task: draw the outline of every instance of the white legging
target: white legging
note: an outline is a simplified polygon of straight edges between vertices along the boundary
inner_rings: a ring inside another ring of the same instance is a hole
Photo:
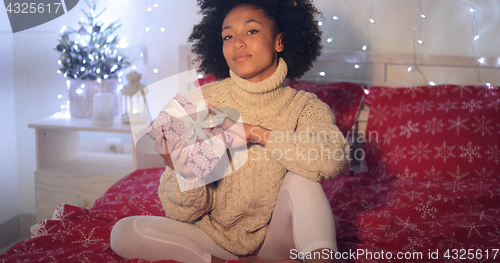
[[[298,252],[309,252],[321,248],[327,248],[337,251],[335,224],[334,218],[328,201],[320,184],[288,171],[283,181],[265,238],[257,256],[265,260],[273,261],[290,259],[292,248],[296,256]],[[211,255],[226,260],[238,260],[237,256],[218,246],[207,234],[194,224],[173,220],[165,217],[145,216],[135,216],[122,219],[116,223],[111,232],[111,247],[115,253],[126,259],[139,258],[154,261],[167,259],[190,263],[211,262]]]

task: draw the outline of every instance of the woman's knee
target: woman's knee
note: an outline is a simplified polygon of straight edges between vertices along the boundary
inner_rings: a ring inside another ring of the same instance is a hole
[[[281,187],[281,191],[284,191],[288,192],[289,204],[292,211],[302,211],[317,212],[317,210],[321,211],[322,210],[331,211],[330,205],[322,186],[319,182],[313,181],[297,174],[290,172],[288,172],[285,176],[284,180]]]
[[[282,183],[282,188],[287,188],[292,196],[298,194],[304,197],[306,197],[303,195],[320,193],[324,194],[323,188],[319,182],[313,181],[295,173],[288,171],[285,175],[284,179]]]
[[[137,241],[137,233],[134,226],[137,217],[127,217],[119,220],[113,227],[110,236],[110,245],[112,250],[117,254],[123,257],[126,257],[127,252],[135,247],[131,244]]]

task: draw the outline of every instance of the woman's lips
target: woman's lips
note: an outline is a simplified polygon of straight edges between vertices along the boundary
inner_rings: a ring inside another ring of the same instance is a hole
[[[237,64],[238,63],[242,62],[246,60],[251,56],[249,55],[244,55],[242,56],[238,56],[234,58],[234,60]]]

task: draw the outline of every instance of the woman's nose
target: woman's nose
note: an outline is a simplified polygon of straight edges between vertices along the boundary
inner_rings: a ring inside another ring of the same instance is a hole
[[[233,43],[233,48],[235,49],[239,49],[245,46],[246,45],[244,41],[241,37],[235,37],[235,41]]]

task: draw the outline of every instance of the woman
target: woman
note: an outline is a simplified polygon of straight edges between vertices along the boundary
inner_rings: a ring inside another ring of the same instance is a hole
[[[316,10],[309,1],[282,0],[226,1],[198,0],[204,18],[194,29],[190,38],[201,61],[200,69],[223,80],[200,87],[204,98],[210,102],[213,113],[220,113],[218,107],[237,108],[244,123],[245,135],[241,139],[236,135],[229,147],[238,147],[248,142],[248,159],[240,169],[216,182],[192,189],[191,185],[199,185],[198,179],[184,165],[188,151],[181,152],[186,144],[178,139],[165,146],[164,163],[169,166],[161,178],[158,194],[168,217],[131,217],[120,220],[113,229],[111,236],[111,246],[116,253],[125,258],[141,258],[150,260],[171,259],[187,262],[221,262],[232,259],[248,262],[281,261],[306,257],[303,262],[333,262],[332,253],[337,251],[333,214],[319,182],[322,178],[332,178],[342,172],[347,161],[348,145],[336,126],[330,109],[314,95],[296,91],[283,84],[284,78],[294,79],[304,75],[320,52],[320,32],[314,17]],[[227,117],[223,127],[228,128],[233,122]],[[180,192],[180,185],[192,190]]]

